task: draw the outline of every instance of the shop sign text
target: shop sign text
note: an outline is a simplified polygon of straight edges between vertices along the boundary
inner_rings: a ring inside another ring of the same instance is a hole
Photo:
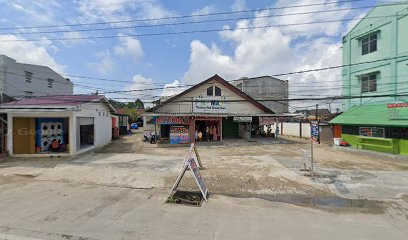
[[[189,118],[187,117],[182,117],[166,116],[163,116],[156,118],[156,124],[189,124]]]
[[[227,111],[227,104],[220,99],[202,98],[193,98],[193,112],[200,113],[226,113]]]

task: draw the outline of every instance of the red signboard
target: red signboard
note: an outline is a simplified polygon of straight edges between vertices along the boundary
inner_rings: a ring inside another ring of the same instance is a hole
[[[189,124],[189,118],[187,117],[181,117],[165,116],[161,116],[156,119],[156,124]]]
[[[276,121],[274,117],[259,117],[259,124],[260,126],[269,125],[273,125],[275,122]]]
[[[387,104],[387,107],[390,108],[397,108],[404,107],[408,107],[408,103],[396,103],[392,104]]]

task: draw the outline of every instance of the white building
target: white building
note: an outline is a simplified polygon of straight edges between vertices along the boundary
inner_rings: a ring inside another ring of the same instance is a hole
[[[66,96],[57,96],[35,97],[2,104],[0,106],[0,113],[7,113],[8,131],[6,146],[10,157],[15,155],[22,156],[27,155],[31,156],[35,155],[39,156],[52,155],[73,155],[104,146],[110,142],[112,137],[112,126],[111,113],[116,113],[116,110],[112,107],[104,96],[98,95],[70,95]]]
[[[63,77],[49,67],[45,66],[35,65],[16,62],[16,60],[4,55],[0,55],[0,103],[5,102],[4,98],[10,97],[18,99],[23,97],[32,96],[59,95],[73,95],[73,85],[71,81]]]
[[[144,129],[156,130],[159,136],[161,143],[180,144],[184,144],[196,141],[196,134],[202,133],[203,141],[221,141],[225,138],[239,138],[251,139],[251,135],[255,130],[259,128],[259,119],[263,117],[272,117],[277,115],[269,109],[226,81],[218,75],[214,75],[208,79],[159,104],[151,109],[151,112],[144,112],[145,122]]]

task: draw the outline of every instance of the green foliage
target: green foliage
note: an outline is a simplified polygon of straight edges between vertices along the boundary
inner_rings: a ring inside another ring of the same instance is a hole
[[[138,114],[138,112],[139,109],[144,109],[144,104],[142,100],[138,99],[137,99],[133,102],[121,102],[110,99],[109,102],[113,107],[117,109],[121,109],[124,113],[129,115],[130,117],[131,122],[136,122],[138,118],[142,117]]]
[[[123,108],[124,112],[130,116],[130,119],[132,123],[137,121],[137,118],[141,117],[139,116],[136,108],[124,108],[124,110]]]

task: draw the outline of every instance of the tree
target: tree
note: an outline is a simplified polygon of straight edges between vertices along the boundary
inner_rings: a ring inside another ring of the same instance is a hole
[[[109,98],[109,103],[115,108],[123,108],[125,107],[125,103],[117,101],[110,99]]]
[[[135,107],[138,109],[144,109],[144,105],[143,101],[138,98],[139,99],[136,99],[135,103]]]

